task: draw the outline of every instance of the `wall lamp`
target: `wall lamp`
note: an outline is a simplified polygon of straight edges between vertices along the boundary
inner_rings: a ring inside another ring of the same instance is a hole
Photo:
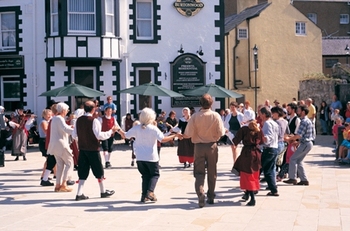
[[[184,50],[182,45],[181,43],[180,48],[178,51],[178,54],[183,54],[184,52]]]
[[[200,46],[198,51],[197,52],[198,56],[203,56],[204,54],[202,50],[202,47]]]

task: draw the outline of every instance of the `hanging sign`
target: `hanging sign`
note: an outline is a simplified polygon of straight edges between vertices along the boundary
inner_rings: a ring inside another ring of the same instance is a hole
[[[190,17],[195,15],[204,7],[204,3],[200,2],[200,0],[176,0],[176,2],[174,2],[174,6],[179,13],[184,16]]]

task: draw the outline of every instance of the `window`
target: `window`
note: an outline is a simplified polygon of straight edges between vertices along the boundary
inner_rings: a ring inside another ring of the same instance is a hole
[[[310,20],[316,24],[317,24],[317,14],[315,13],[308,13],[307,16]]]
[[[51,0],[51,34],[53,35],[57,35],[58,33],[58,0]]]
[[[51,11],[50,9],[51,15],[51,35],[57,35],[58,33],[58,25],[59,21],[58,16],[58,0],[51,0]]]
[[[115,29],[114,22],[114,0],[105,0],[105,5],[106,23],[106,34],[113,34],[114,36],[114,27]]]
[[[139,85],[151,82],[152,80],[153,72],[152,68],[138,68],[137,71],[137,84]],[[146,107],[152,108],[152,105],[153,97],[144,95],[138,95],[137,101],[138,105],[138,110],[141,110],[145,108]]]
[[[17,107],[21,101],[20,100],[20,92],[21,94],[20,82],[16,76],[4,76],[0,79],[2,79],[1,89],[2,95],[1,93],[2,105],[9,111],[14,111]]]
[[[338,63],[338,59],[326,59],[325,62],[325,68],[331,68],[335,65],[334,64]]]
[[[248,31],[245,27],[244,29],[238,29],[238,39],[248,39]]]
[[[340,14],[340,24],[349,24],[349,14]]]
[[[2,12],[4,13],[0,13],[0,21],[1,29],[0,27],[1,34],[1,38],[0,51],[15,51],[16,49],[16,16],[15,12]]]
[[[152,8],[153,10],[152,1],[138,0],[136,4],[136,35],[137,39],[143,39],[147,40],[149,39],[153,39],[153,19],[152,14],[153,16]]]
[[[296,35],[306,35],[306,26],[305,22],[296,22]]]
[[[95,0],[68,0],[68,33],[73,34],[94,34],[95,32],[95,13],[96,9],[95,4]]]

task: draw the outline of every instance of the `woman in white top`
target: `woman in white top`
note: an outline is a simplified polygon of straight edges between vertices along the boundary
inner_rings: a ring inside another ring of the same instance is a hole
[[[135,152],[136,156],[136,161],[138,169],[141,174],[142,178],[142,191],[141,202],[145,202],[149,200],[156,201],[157,199],[154,193],[155,188],[159,177],[159,158],[157,150],[157,141],[163,142],[167,142],[174,139],[177,135],[172,135],[165,137],[163,133],[159,130],[155,124],[156,114],[152,109],[148,108],[144,108],[141,112],[139,118],[140,124],[132,127],[127,133],[120,129],[117,132],[124,138],[130,139],[133,137],[135,138],[134,147]]]
[[[236,102],[232,102],[231,101],[230,106],[231,113],[225,118],[224,125],[226,132],[227,136],[231,138],[227,139],[227,143],[231,145],[231,148],[233,156],[233,162],[235,162],[238,156],[237,149],[237,148],[232,142],[233,137],[230,137],[230,134],[235,135],[241,126],[243,120],[243,116],[244,117],[242,113],[238,111],[238,105]]]

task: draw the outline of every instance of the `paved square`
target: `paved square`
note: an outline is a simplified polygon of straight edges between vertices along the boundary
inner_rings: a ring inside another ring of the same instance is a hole
[[[131,153],[128,147],[122,144],[116,145],[111,157],[112,168],[104,170],[106,178],[105,185],[106,189],[112,189],[117,192],[110,198],[101,199],[97,181],[91,173],[84,187],[84,194],[90,197],[90,200],[76,202],[74,199],[77,191],[77,185],[72,186],[74,192],[66,193],[53,192],[54,187],[40,187],[40,176],[43,165],[44,159],[36,147],[30,148],[27,161],[14,161],[7,150],[5,167],[0,168],[0,230],[137,230],[209,230],[262,231],[266,230],[271,231],[345,231],[350,230],[350,166],[340,166],[334,162],[333,148],[331,144],[333,140],[331,136],[318,136],[314,147],[305,159],[306,171],[311,186],[293,186],[278,182],[279,197],[266,197],[266,183],[261,184],[261,189],[256,197],[257,203],[255,207],[247,207],[241,199],[242,193],[239,187],[239,178],[230,173],[232,165],[232,154],[229,146],[219,146],[218,172],[215,205],[206,205],[203,209],[198,208],[197,199],[194,189],[194,180],[191,167],[184,169],[176,154],[176,147],[163,147],[161,151],[161,175],[155,193],[158,198],[158,202],[143,204],[139,202],[141,194],[141,177],[136,167],[130,167]],[[73,179],[77,180],[76,172],[72,172]]]

